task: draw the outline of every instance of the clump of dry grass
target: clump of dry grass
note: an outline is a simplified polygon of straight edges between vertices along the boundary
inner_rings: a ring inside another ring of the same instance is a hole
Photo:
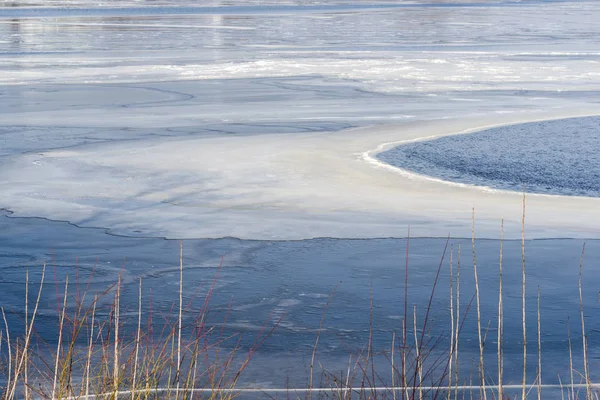
[[[206,392],[209,398],[229,399],[236,396],[236,384],[255,353],[276,326],[261,329],[250,347],[242,349],[242,335],[224,336],[225,321],[219,326],[209,325],[205,322],[209,311],[209,302],[217,281],[218,273],[204,300],[203,308],[193,317],[193,324],[184,328],[184,315],[189,318],[191,313],[183,302],[183,260],[180,253],[179,299],[176,317],[172,319],[167,318],[163,332],[152,332],[152,315],[147,315],[148,321],[145,327],[142,322],[143,281],[139,280],[136,328],[133,335],[124,335],[124,321],[121,315],[121,277],[116,283],[86,302],[89,284],[83,292],[69,293],[69,277],[66,278],[60,301],[57,347],[51,352],[36,335],[36,321],[42,290],[46,282],[46,265],[43,266],[33,311],[29,316],[29,275],[26,271],[25,333],[23,337],[13,338],[4,308],[1,309],[4,325],[0,338],[2,359],[5,382],[1,390],[2,399],[31,398],[70,399],[101,398],[120,398],[143,399],[161,397],[180,399],[192,398],[196,393]],[[109,314],[103,317],[98,314],[99,301],[112,297]]]

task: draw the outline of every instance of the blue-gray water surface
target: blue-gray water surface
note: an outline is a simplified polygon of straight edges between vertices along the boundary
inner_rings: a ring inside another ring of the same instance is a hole
[[[394,166],[450,181],[502,189],[550,194],[600,197],[600,159],[598,151],[600,140],[600,116],[536,122],[493,128],[470,134],[443,137],[433,140],[404,144],[378,155],[379,159]]]
[[[179,137],[258,135],[329,131],[408,119],[417,120],[598,104],[599,87],[591,66],[599,62],[597,13],[592,3],[571,1],[560,7],[549,7],[556,1],[417,2],[380,6],[374,1],[362,1],[270,0],[248,2],[244,0],[122,0],[118,7],[89,0],[25,0],[0,6],[0,166],[9,165],[15,155],[104,142]],[[400,332],[406,306],[409,338],[413,336],[412,306],[417,305],[417,327],[422,327],[441,258],[443,267],[435,289],[426,338],[442,337],[441,346],[448,345],[450,253],[456,273],[458,250],[461,246],[461,315],[466,316],[459,345],[464,380],[476,376],[478,352],[473,264],[470,239],[451,238],[444,256],[445,238],[343,240],[326,238],[298,241],[257,241],[223,238],[183,240],[185,329],[192,327],[210,287],[215,283],[207,323],[220,327],[226,318],[224,335],[245,334],[241,350],[248,350],[260,329],[278,326],[253,359],[238,385],[258,387],[306,387],[311,355],[325,308],[324,328],[318,345],[317,362],[332,373],[347,369],[349,357],[365,349],[373,328],[373,343],[383,385],[389,384],[389,357],[393,332]],[[43,262],[48,264],[47,284],[43,290],[36,329],[52,353],[56,347],[62,286],[69,275],[69,292],[74,294],[89,282],[90,294],[102,292],[122,275],[123,336],[131,338],[136,325],[138,278],[143,284],[142,316],[154,313],[156,329],[178,302],[179,240],[111,236],[100,229],[83,229],[67,223],[37,218],[19,218],[0,210],[0,295],[13,339],[23,333],[26,268],[35,291]],[[445,171],[444,179],[487,185],[499,184],[520,191],[524,182],[530,191],[599,196],[597,156],[598,119],[592,118],[520,125],[415,145],[414,155],[429,154],[428,159],[395,162],[393,150],[380,156],[389,163],[430,175]],[[539,285],[541,296],[543,382],[568,381],[568,317],[571,323],[575,370],[583,371],[577,283],[582,240],[538,240],[526,242],[529,383],[534,380],[536,365],[536,294]],[[517,240],[504,242],[505,343],[505,383],[521,383],[521,244]],[[498,276],[499,240],[476,240],[483,324],[489,327],[485,352],[488,377],[494,377]],[[600,241],[587,241],[584,259],[583,288],[592,381],[598,381],[600,367],[598,302]],[[98,303],[98,318],[110,316],[111,294]],[[408,304],[404,302],[406,248],[408,252]],[[251,71],[265,62],[273,71]]]
[[[317,358],[324,367],[337,371],[347,365],[349,355],[368,344],[370,325],[373,329],[373,345],[383,371],[389,371],[389,353],[393,332],[401,332],[404,304],[406,253],[408,244],[408,292],[409,328],[412,324],[412,307],[417,306],[417,324],[420,333],[441,259],[443,263],[433,297],[426,338],[444,338],[439,346],[445,347],[450,326],[449,309],[450,253],[456,278],[457,252],[461,247],[461,314],[464,318],[460,344],[465,374],[472,373],[470,360],[478,355],[474,279],[470,240],[450,238],[445,256],[446,238],[342,240],[327,238],[297,241],[253,241],[225,238],[213,239],[183,240],[184,280],[184,303],[191,305],[184,315],[185,326],[192,326],[209,288],[216,282],[210,305],[209,323],[220,327],[226,317],[225,334],[246,334],[242,349],[249,349],[261,328],[278,327],[260,348],[241,383],[269,387],[306,387],[308,366],[321,318],[326,308],[324,330],[320,339]],[[101,292],[122,276],[123,288],[122,308],[124,336],[131,335],[136,326],[138,282],[142,278],[144,296],[142,309],[144,317],[156,309],[155,325],[163,326],[161,316],[176,307],[178,287],[179,241],[150,238],[132,238],[109,235],[101,229],[79,228],[67,223],[35,218],[16,218],[7,213],[0,213],[0,290],[12,336],[22,333],[23,306],[25,295],[25,270],[29,269],[32,292],[37,286],[43,261],[49,268],[37,323],[37,332],[52,348],[57,339],[60,295],[68,274],[71,294],[84,288],[90,277],[90,294]],[[557,383],[557,373],[566,378],[568,354],[567,318],[573,321],[571,328],[576,362],[581,361],[581,330],[576,322],[579,316],[578,273],[583,240],[535,240],[526,242],[528,325],[531,335],[531,371],[536,371],[536,299],[538,286],[541,294],[542,349],[545,362],[544,381]],[[504,274],[506,382],[519,382],[521,353],[521,242],[507,240],[504,244]],[[499,240],[476,240],[482,318],[491,338],[495,338],[498,293]],[[593,374],[600,366],[596,347],[600,342],[600,320],[597,316],[600,276],[594,269],[594,260],[600,259],[600,241],[587,241],[584,259],[584,305]],[[490,339],[486,350],[489,372],[493,377],[495,365],[495,339]],[[113,298],[109,295],[98,304],[98,318],[108,316]],[[328,298],[336,290],[328,307]]]

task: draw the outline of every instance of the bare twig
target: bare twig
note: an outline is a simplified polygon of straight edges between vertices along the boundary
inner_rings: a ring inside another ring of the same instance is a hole
[[[116,289],[115,300],[115,323],[114,330],[115,334],[114,339],[114,352],[113,359],[114,363],[113,368],[113,387],[115,394],[119,389],[119,374],[120,370],[119,361],[119,342],[120,310],[120,301],[121,279],[121,275],[119,275]]]
[[[573,400],[575,400],[575,394],[574,375],[573,362],[572,345],[571,336],[570,321],[570,317],[567,317],[567,335],[568,339],[569,357],[570,384],[571,392],[569,393],[571,393],[569,397]]]
[[[142,279],[140,276],[139,281],[138,304],[138,321],[136,335],[135,346],[134,367],[132,383],[132,387],[136,390],[139,352],[141,332],[142,303]],[[134,395],[132,392],[132,400],[134,399]]]
[[[541,325],[540,302],[540,288],[538,285],[537,298],[537,328],[538,350],[538,367],[537,376],[538,400],[541,400],[542,386],[542,364],[541,341]]]
[[[9,328],[4,309],[4,307],[0,307],[5,327],[7,337],[7,341],[8,359],[9,357],[8,364],[8,374],[6,387],[11,387],[12,367],[13,363],[12,352],[12,344],[10,338],[10,332]]]
[[[59,327],[59,335],[55,363],[52,394],[51,398],[54,399],[53,400],[57,398],[58,371],[60,355],[60,352],[62,344],[62,339],[64,323],[65,316],[67,303],[68,285],[68,276],[66,276],[64,296],[63,299],[63,305],[62,309],[60,322]]]
[[[586,400],[590,400],[592,395],[590,385],[589,369],[588,365],[587,350],[587,339],[585,329],[585,322],[583,306],[582,286],[582,282],[583,260],[585,252],[585,242],[583,245],[580,261],[579,272],[578,284],[579,294],[580,310],[582,333],[583,350],[584,364],[584,377],[586,385]]]
[[[453,369],[454,341],[454,312],[453,289],[453,246],[451,245],[449,261],[449,284],[450,312],[450,318],[451,322],[450,327],[450,344],[449,361],[448,384],[449,387],[452,387]],[[451,393],[450,389],[447,394],[447,400],[451,399]]]
[[[504,231],[504,220],[502,220],[501,225],[500,255],[499,264],[499,289],[498,312],[497,344],[498,372],[498,399],[503,400],[504,395],[502,386],[503,380],[503,253]]]
[[[418,377],[417,385],[419,396],[419,400],[423,400],[423,392],[421,388],[422,386],[423,375],[422,370],[422,362],[420,350],[420,345],[418,340],[417,331],[417,308],[414,304],[413,313],[413,325],[415,346],[416,356],[416,366]]]
[[[522,322],[523,344],[523,366],[522,389],[522,394],[521,396],[523,400],[526,398],[526,389],[527,367],[527,344],[526,321],[526,274],[525,251],[525,226],[526,204],[525,190],[523,192],[522,207],[521,240],[522,281]]]
[[[86,368],[85,391],[85,398],[89,398],[90,378],[90,369],[93,346],[94,338],[93,340],[94,332],[94,326],[95,320],[96,306],[99,296],[95,295],[92,307],[91,319],[90,330],[89,342],[88,347],[88,351],[86,363]]]
[[[313,349],[311,359],[310,369],[309,384],[309,389],[311,390],[309,393],[312,399],[313,379],[313,374],[314,362],[319,341],[323,328],[326,312],[335,293],[340,283],[338,283],[331,293],[329,297],[325,307],[322,314],[318,332]]]
[[[479,283],[477,269],[477,263],[475,247],[475,232],[474,228],[475,220],[475,212],[473,207],[472,212],[472,246],[473,262],[475,282],[477,314],[477,324],[479,347],[479,372],[481,384],[482,398],[485,400],[487,399],[487,395],[485,385],[485,376],[484,359],[483,355],[484,347],[481,329],[480,295],[479,290]]]
[[[403,331],[402,356],[402,386],[405,387],[407,386],[407,370],[407,323],[406,323],[408,316],[408,297],[409,257],[410,233],[410,226],[409,224],[407,234],[405,256],[405,274],[404,297],[404,308]],[[402,400],[403,400],[408,396],[408,392],[402,390]]]
[[[177,354],[177,389],[178,391],[180,387],[181,367],[181,350],[182,328],[183,299],[183,241],[180,241],[179,269],[180,274],[179,277],[179,312],[178,317]],[[179,392],[177,391],[176,396],[176,400],[177,400],[179,396]]]
[[[457,284],[456,303],[456,329],[454,342],[455,346],[454,352],[455,366],[455,386],[456,384],[455,393],[455,399],[459,398],[458,397],[459,373],[459,333],[460,311],[460,280],[461,258],[461,247],[459,243],[457,250],[457,267],[456,280]]]

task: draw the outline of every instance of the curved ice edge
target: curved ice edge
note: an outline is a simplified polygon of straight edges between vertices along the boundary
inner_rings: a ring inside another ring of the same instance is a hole
[[[295,243],[320,240],[345,241],[395,240],[404,240],[408,236],[389,236],[367,237],[345,237],[317,236],[298,239],[275,239],[245,238],[233,236],[209,237],[197,237],[183,238],[155,235],[134,235],[116,232],[115,229],[98,226],[90,226],[80,225],[66,220],[56,219],[31,215],[18,215],[13,211],[3,206],[0,210],[0,218],[4,217],[12,219],[30,219],[44,221],[51,223],[65,224],[79,230],[98,231],[99,233],[118,238],[129,239],[155,240],[168,241],[179,241],[184,243],[195,241],[212,241],[229,240],[237,242],[244,242],[263,243],[274,242]],[[419,239],[426,240],[446,240],[450,239],[459,240],[470,240],[471,237],[457,235],[449,236],[426,236],[410,236],[411,240]],[[565,240],[577,240],[577,238],[566,236],[562,237],[537,237],[525,239],[527,242],[534,241]],[[476,239],[479,241],[496,241],[500,239],[493,237],[481,236]],[[520,242],[521,239],[504,238],[504,242]],[[587,239],[590,241],[598,241],[599,239]],[[208,268],[218,268],[216,267],[205,267]]]
[[[427,140],[449,135],[466,134],[492,127],[516,125],[529,122],[558,120],[572,118],[595,117],[599,115],[597,109],[582,111],[578,109],[560,112],[549,117],[545,110],[540,116],[541,110],[535,110],[536,114],[522,114],[508,121],[489,123],[489,119],[477,122],[478,120],[463,119],[460,128],[456,127],[454,132],[445,124],[445,120],[454,120],[450,118],[431,119],[417,122],[419,124],[429,121],[438,123],[430,130],[423,126],[418,127],[416,132],[413,127],[410,139],[396,140],[377,145],[378,141],[387,140],[382,138],[368,141],[353,149],[352,153],[345,153],[346,157],[350,156],[351,160],[362,163],[367,169],[384,168],[400,175],[405,179],[418,180],[428,180],[437,184],[451,185],[465,188],[469,190],[475,189],[475,193],[484,191],[481,186],[469,185],[446,181],[414,173],[382,162],[373,157],[378,153],[390,147],[405,143]],[[99,229],[112,236],[139,238],[159,238],[167,240],[222,239],[226,238],[238,240],[265,241],[298,241],[314,239],[321,239],[362,240],[392,238],[401,238],[406,236],[386,233],[374,235],[364,235],[348,237],[319,232],[304,236],[266,237],[260,234],[256,235],[252,233],[239,236],[230,234],[202,234],[191,236],[181,236],[173,234],[132,234],[131,230],[97,225],[81,225],[65,220],[61,221],[79,228]],[[548,233],[550,232],[535,233],[530,239],[569,239],[597,237],[597,228],[593,227],[593,236],[589,237],[590,229],[586,224],[585,228],[574,235],[561,232]],[[388,140],[399,137],[398,130],[407,129],[407,125],[399,124],[383,124],[374,126],[349,128],[346,132],[351,131],[376,130],[388,128],[393,128],[387,135]],[[531,197],[539,198],[544,195],[549,201],[559,199],[572,200],[576,198],[592,201],[595,208],[597,204],[597,198],[538,194],[531,194]],[[11,218],[35,218],[59,222],[60,218],[50,218],[17,211]],[[521,193],[512,191],[489,189],[500,195],[507,194],[513,198],[521,197]],[[446,236],[438,236],[437,232],[427,231],[415,237],[424,238],[446,238]],[[480,239],[498,239],[489,230],[481,234]],[[468,232],[451,234],[451,238],[468,238]],[[4,211],[12,214],[12,210],[5,206]],[[361,151],[366,147],[376,147],[366,151]],[[430,133],[423,134],[423,129]]]
[[[375,148],[358,154],[359,159],[378,168],[382,168],[395,173],[412,180],[419,180],[438,183],[454,187],[473,189],[488,193],[492,193],[544,198],[595,198],[591,196],[548,194],[533,192],[519,192],[511,190],[493,188],[488,186],[469,184],[446,180],[428,175],[415,172],[408,169],[398,167],[382,161],[375,156],[388,150],[410,143],[429,141],[447,136],[451,136],[471,134],[484,131],[489,129],[501,127],[514,126],[529,123],[549,121],[556,121],[575,118],[579,118],[600,117],[600,114],[593,114],[579,115],[571,117],[566,117],[526,119],[518,122],[493,124],[479,126],[462,130],[457,132],[445,133],[420,137],[419,138],[389,142],[381,144]]]

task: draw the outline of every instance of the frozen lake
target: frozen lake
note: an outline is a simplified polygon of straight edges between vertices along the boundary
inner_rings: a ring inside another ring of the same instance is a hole
[[[33,268],[54,257],[61,280],[78,257],[83,268],[100,259],[103,271],[94,283],[98,289],[117,277],[124,256],[126,281],[134,293],[136,278],[143,275],[164,307],[170,305],[172,289],[160,285],[176,274],[179,240],[184,238],[190,285],[211,280],[222,255],[225,265],[216,300],[221,306],[233,299],[232,329],[253,329],[274,313],[286,313],[283,328],[264,349],[264,364],[295,365],[264,377],[259,366],[248,380],[279,387],[289,375],[303,377],[306,369],[291,356],[308,357],[326,297],[341,279],[328,322],[333,333],[322,344],[333,363],[345,354],[338,338],[357,344],[365,341],[369,284],[373,282],[378,344],[390,340],[402,306],[404,241],[409,224],[414,242],[411,272],[413,288],[429,287],[443,250],[446,236],[470,250],[471,214],[475,207],[477,236],[482,239],[478,245],[485,282],[495,289],[501,219],[505,219],[506,253],[513,257],[512,313],[518,314],[520,249],[522,205],[521,180],[547,174],[551,179],[538,181],[540,187],[566,186],[568,191],[534,190],[527,197],[526,228],[531,297],[541,285],[548,357],[565,358],[565,318],[578,316],[577,277],[580,248],[586,240],[589,264],[599,257],[600,211],[596,181],[586,184],[597,171],[597,124],[588,125],[600,111],[600,9],[594,1],[403,2],[390,4],[374,1],[123,1],[118,4],[84,1],[5,2],[0,9],[0,200],[2,236],[0,288],[7,292],[3,306],[19,311],[25,265]],[[471,162],[478,156],[495,168],[525,159],[532,168],[498,186],[478,180],[488,164]],[[436,165],[395,162],[384,155],[435,145],[422,140],[438,138]],[[582,175],[556,174],[544,166],[568,159],[585,163]],[[586,271],[586,310],[594,314],[599,275]],[[573,131],[588,123],[586,141],[568,140],[566,122]],[[447,156],[453,152],[470,162],[467,169],[440,169],[440,158],[452,168],[463,159]],[[482,300],[493,317],[497,292]],[[522,139],[532,125],[545,136]],[[545,370],[553,383],[563,364]],[[48,308],[47,332],[51,337],[55,316]],[[414,290],[413,303],[426,303],[424,292]],[[600,321],[590,316],[591,344]],[[463,351],[477,353],[475,339]],[[470,274],[465,287],[473,289]],[[577,118],[552,123],[540,121]],[[449,136],[483,130],[473,135]],[[498,143],[508,159],[498,154]]]

